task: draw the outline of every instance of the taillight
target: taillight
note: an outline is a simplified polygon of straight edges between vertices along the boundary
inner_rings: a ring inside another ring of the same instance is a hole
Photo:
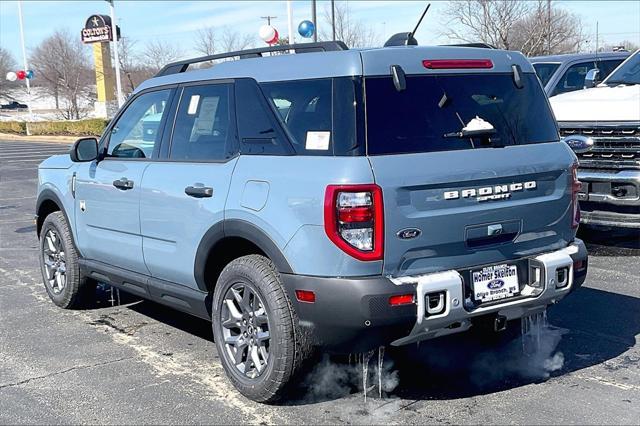
[[[422,62],[424,67],[428,69],[488,69],[493,68],[493,62],[488,59],[443,59],[441,60],[423,60]]]
[[[374,184],[364,184],[362,185],[330,185],[326,188],[324,211],[325,232],[331,241],[342,250],[356,259],[366,261],[379,260],[383,258],[384,231],[383,218],[383,208],[382,191],[380,187]]]
[[[571,179],[572,201],[572,229],[578,228],[580,221],[581,216],[580,213],[580,209],[578,199],[578,194],[581,188],[581,183],[577,177],[578,163],[574,163],[571,167]]]

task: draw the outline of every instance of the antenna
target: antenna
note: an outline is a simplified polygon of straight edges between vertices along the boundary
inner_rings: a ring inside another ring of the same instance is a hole
[[[397,46],[418,45],[418,41],[413,37],[417,30],[431,5],[430,2],[426,7],[421,16],[417,24],[412,32],[404,32],[395,34],[388,39],[384,46],[384,47],[393,46]]]
[[[429,3],[426,7],[419,20],[414,29],[410,34],[409,32],[409,38],[413,38],[424,17],[429,9],[431,5],[431,3]]]

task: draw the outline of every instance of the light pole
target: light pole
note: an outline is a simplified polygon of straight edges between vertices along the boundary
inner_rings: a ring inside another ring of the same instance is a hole
[[[118,107],[122,106],[124,102],[122,91],[120,71],[119,56],[117,40],[117,25],[116,21],[114,4],[114,0],[106,0],[110,5],[110,11],[112,31],[112,47],[114,50],[115,70],[116,78],[116,86]]]
[[[23,59],[23,64],[25,72],[28,70],[28,65],[25,46],[22,9],[22,1],[18,1],[18,6],[19,26],[21,46],[22,53]],[[24,79],[26,85],[27,93],[27,105],[30,119],[33,119],[31,103],[32,98],[31,97],[30,82],[28,77]],[[28,136],[30,133],[28,126],[26,126],[26,132]]]
[[[295,37],[293,27],[293,17],[292,4],[292,0],[287,0],[287,20],[288,30],[289,44],[291,45],[295,44]]]
[[[316,21],[316,0],[312,0],[312,21],[315,27],[315,30],[313,34],[313,41],[317,43],[317,39],[318,25]]]
[[[335,41],[336,41],[336,37],[335,20],[335,0],[331,0],[331,10],[332,30],[332,40]]]

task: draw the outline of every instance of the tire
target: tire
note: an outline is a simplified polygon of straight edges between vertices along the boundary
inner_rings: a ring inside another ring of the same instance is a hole
[[[95,288],[89,280],[83,278],[80,273],[78,261],[78,255],[69,226],[62,212],[58,211],[50,214],[44,220],[40,236],[40,263],[43,280],[47,292],[52,301],[61,308],[70,309],[82,307],[86,302],[90,291]]]
[[[230,380],[243,395],[256,402],[274,402],[282,397],[288,384],[301,367],[302,361],[309,355],[297,325],[297,317],[283,286],[280,276],[272,262],[265,257],[258,255],[248,255],[234,260],[225,267],[217,282],[212,300],[212,321],[214,337],[220,360]],[[261,368],[257,367],[253,357],[249,358],[254,349]],[[264,340],[265,324],[269,334],[269,340]],[[243,306],[251,305],[249,309],[243,310]],[[235,311],[229,307],[230,303],[235,307]],[[240,361],[234,359],[237,354]],[[238,320],[238,314],[243,318]],[[242,321],[248,322],[242,326]]]

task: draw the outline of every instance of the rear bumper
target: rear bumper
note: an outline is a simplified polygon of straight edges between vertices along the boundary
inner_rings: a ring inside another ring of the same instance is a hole
[[[544,310],[546,306],[557,302],[584,282],[587,271],[587,251],[581,240],[576,239],[572,244],[561,250],[536,256],[535,260],[543,265],[542,290],[537,296],[525,298],[473,309],[465,306],[463,278],[456,270],[395,279],[385,277],[347,278],[327,278],[282,274],[286,289],[298,315],[300,327],[310,343],[329,351],[344,353],[361,352],[383,345],[402,345],[468,330],[475,319],[500,315],[509,320],[520,318]],[[425,309],[425,294],[444,290],[446,296],[444,313],[427,317]],[[403,306],[389,306],[389,296],[413,294],[417,303]],[[295,290],[311,290],[317,295],[315,303],[298,302],[295,296]],[[556,269],[569,268],[568,283],[562,288],[555,288]],[[574,270],[575,262],[581,262],[580,270]]]
[[[581,223],[591,225],[632,228],[640,228],[640,170],[607,170],[579,169],[578,178],[582,183],[582,189],[579,195],[581,210]]]

